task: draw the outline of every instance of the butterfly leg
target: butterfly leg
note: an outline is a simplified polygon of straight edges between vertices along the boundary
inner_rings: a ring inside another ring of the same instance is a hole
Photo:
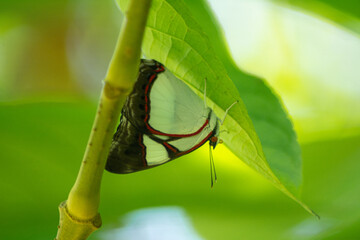
[[[227,115],[229,110],[237,103],[239,102],[237,101],[236,101],[233,103],[226,109],[225,114],[222,120],[221,121],[221,125],[223,125],[223,123]]]
[[[226,129],[222,129],[221,131],[220,129],[220,134],[224,132],[227,132],[225,133],[229,134],[229,131]]]

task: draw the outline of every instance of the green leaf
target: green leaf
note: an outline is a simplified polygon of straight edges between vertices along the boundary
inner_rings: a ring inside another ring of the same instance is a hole
[[[208,35],[210,41],[215,48],[216,55],[220,58],[226,69],[230,77],[234,82],[245,104],[256,131],[259,137],[268,163],[271,169],[284,187],[279,185],[278,187],[309,211],[314,214],[306,205],[299,201],[302,183],[302,166],[301,151],[291,122],[288,117],[285,109],[283,108],[281,100],[277,97],[266,83],[256,77],[246,74],[239,69],[233,61],[228,52],[227,48],[216,21],[213,16],[210,9],[204,1],[197,1],[185,0],[194,17]]]
[[[143,44],[143,51],[147,58],[153,58],[161,62],[170,69],[173,73],[186,82],[202,95],[204,87],[204,79],[207,78],[207,98],[211,101],[210,105],[221,119],[224,114],[224,110],[235,101],[239,101],[229,113],[222,128],[228,131],[221,134],[227,147],[239,158],[272,182],[276,186],[289,196],[298,202],[311,213],[312,211],[298,199],[301,186],[301,160],[299,147],[291,123],[277,98],[261,80],[243,73],[234,66],[227,53],[210,15],[206,10],[204,3],[200,1],[186,1],[191,7],[187,7],[184,1],[162,0],[154,0],[150,12]],[[125,9],[126,1],[120,1],[121,8]],[[247,112],[247,107],[250,117]]]
[[[275,175],[279,178],[282,184],[295,196],[299,198],[302,182],[302,164],[300,147],[291,122],[288,117],[286,111],[283,107],[280,99],[276,96],[265,82],[253,76],[244,73],[236,66],[229,54],[225,43],[215,19],[212,16],[211,11],[204,1],[197,1],[185,0],[188,6],[192,11],[192,15],[202,27],[208,35],[216,53],[225,67],[230,77],[234,82],[245,104],[256,131],[260,139],[266,159]]]

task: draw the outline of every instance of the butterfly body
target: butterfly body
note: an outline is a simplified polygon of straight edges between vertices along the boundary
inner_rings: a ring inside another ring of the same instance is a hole
[[[154,60],[141,60],[139,75],[133,90],[128,97],[122,110],[122,114],[119,125],[113,139],[108,158],[106,168],[108,171],[116,173],[129,173],[147,169],[163,164],[193,151],[209,140],[212,147],[215,147],[218,141],[220,121],[211,108],[205,106],[203,100],[196,95],[184,82],[177,78],[160,63]]]

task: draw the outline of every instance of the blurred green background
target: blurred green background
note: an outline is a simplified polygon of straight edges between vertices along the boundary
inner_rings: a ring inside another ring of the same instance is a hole
[[[360,1],[304,1],[300,4],[295,1],[269,1],[261,0],[217,1],[213,0],[209,3],[223,28],[224,33],[235,61],[245,71],[264,77],[282,99],[292,118],[302,147],[304,175],[303,200],[322,217],[319,221],[232,155],[224,146],[218,146],[214,152],[218,181],[214,188],[210,188],[208,145],[173,162],[151,170],[128,175],[104,174],[100,212],[104,226],[89,239],[313,239],[360,239],[360,11]],[[50,239],[55,237],[58,223],[58,204],[65,199],[76,177],[96,109],[96,103],[123,17],[112,0],[2,1],[0,3],[0,158],[3,165],[0,169],[0,239]]]

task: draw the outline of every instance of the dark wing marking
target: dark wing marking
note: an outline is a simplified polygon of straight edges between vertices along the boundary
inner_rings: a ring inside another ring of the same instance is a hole
[[[105,168],[109,171],[115,173],[129,173],[142,170],[147,167],[146,160],[146,149],[142,141],[142,135],[127,119],[123,114],[121,120],[113,139]]]

